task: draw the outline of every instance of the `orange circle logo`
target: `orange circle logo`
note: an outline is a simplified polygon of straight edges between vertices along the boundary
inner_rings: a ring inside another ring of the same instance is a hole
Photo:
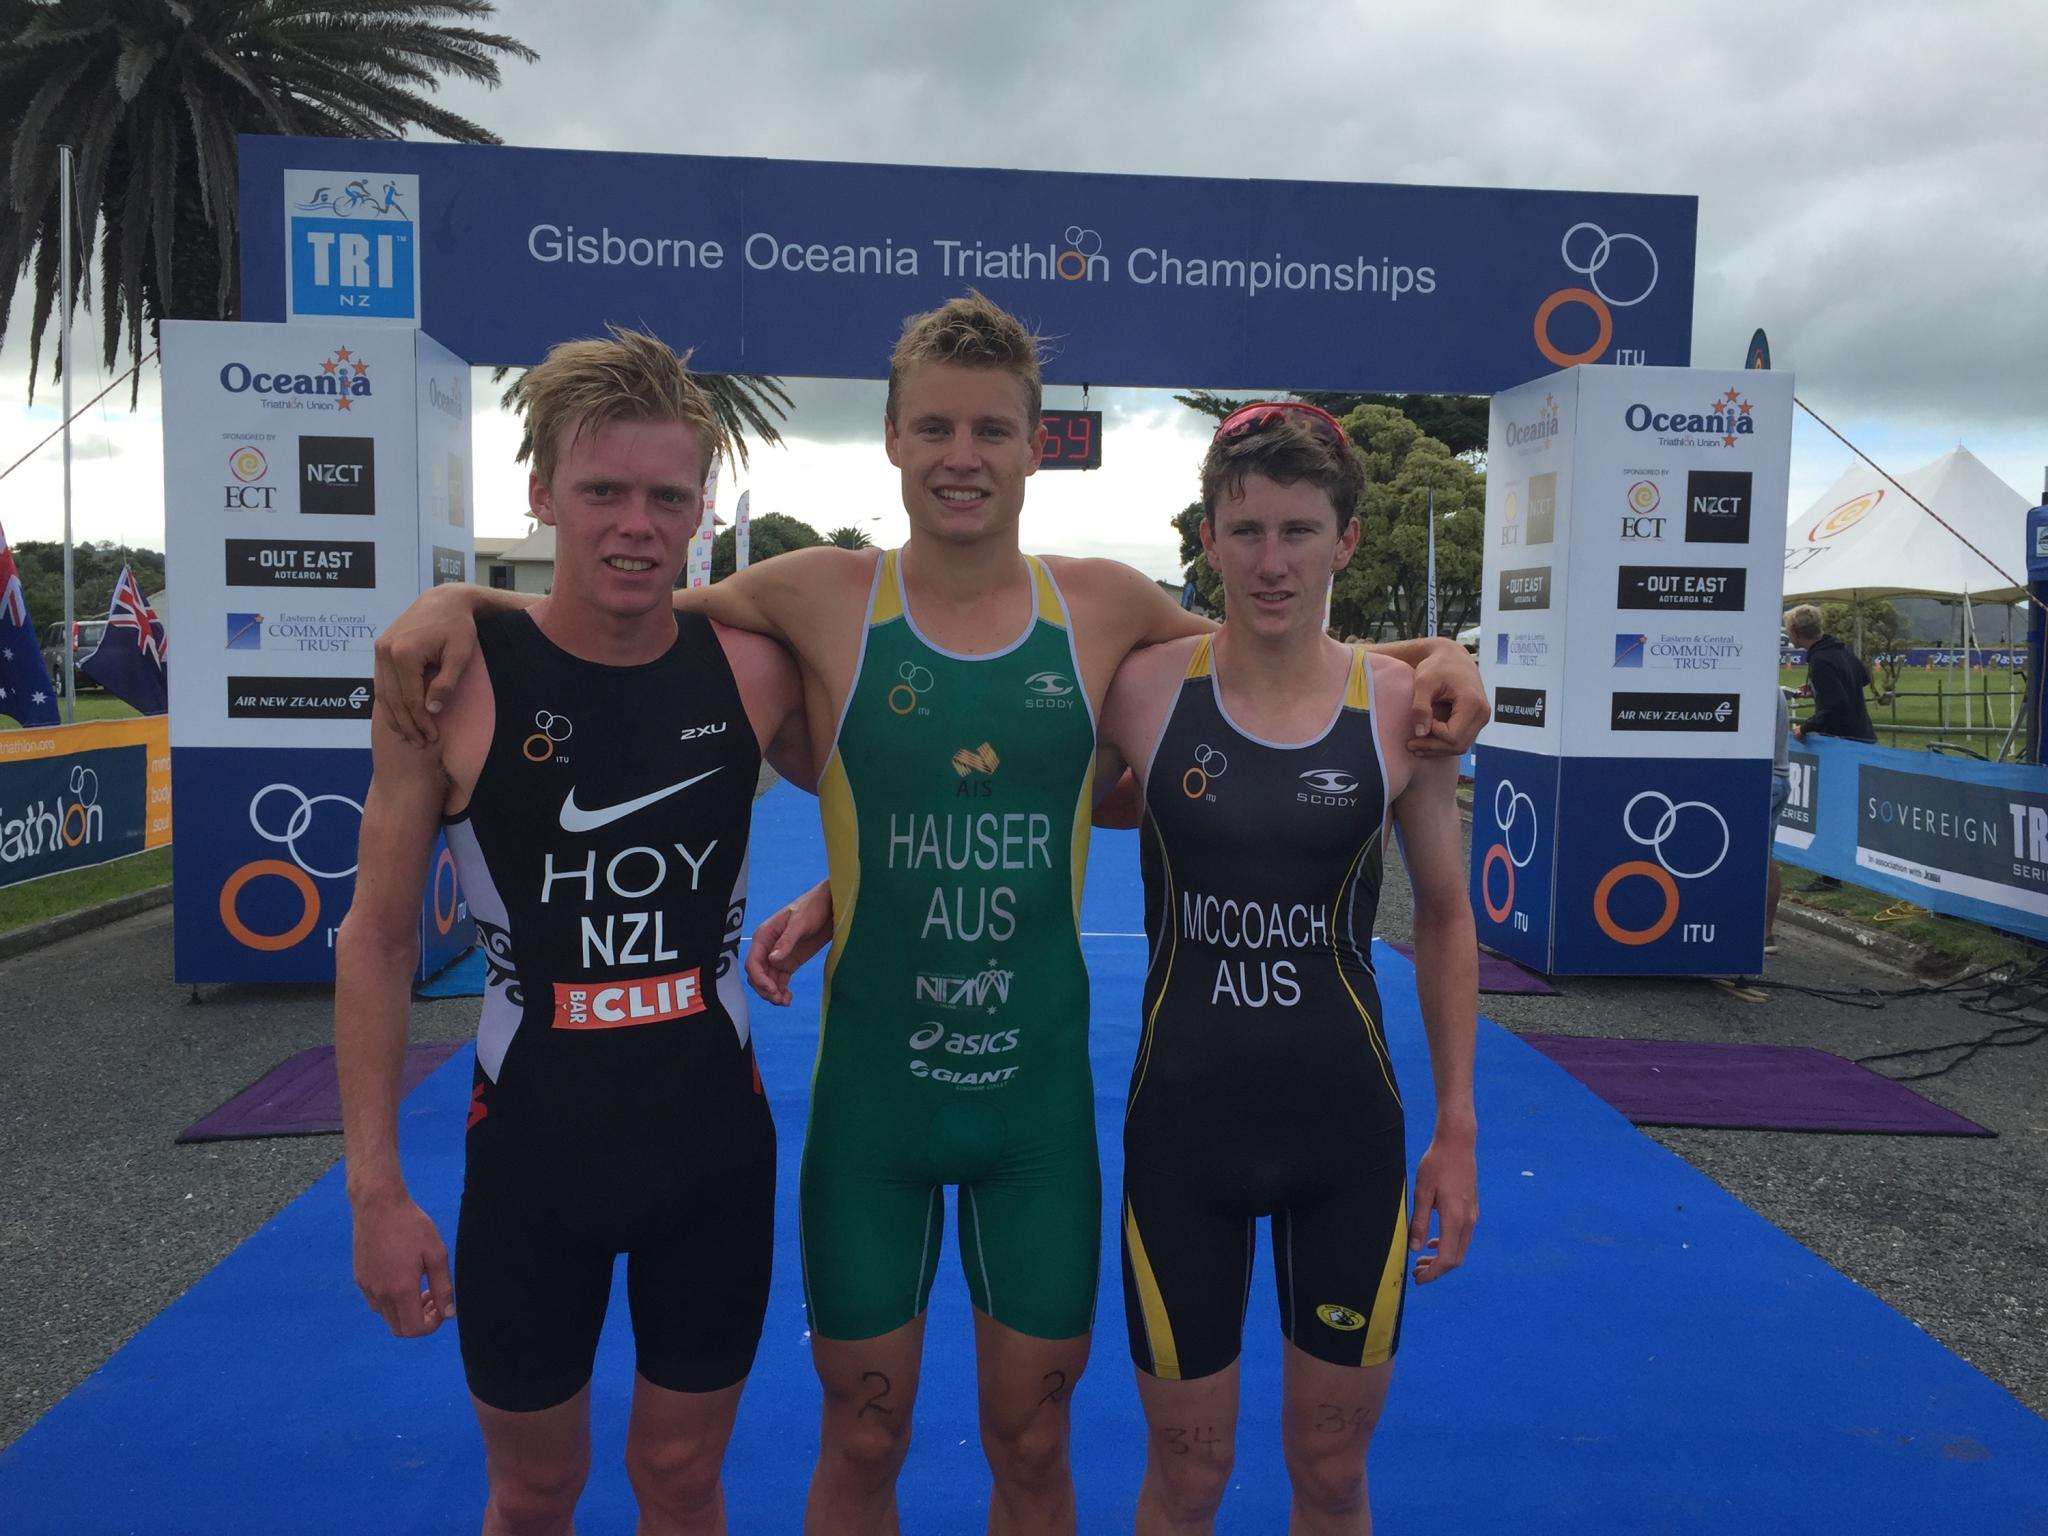
[[[1513,864],[1505,844],[1495,844],[1487,850],[1482,862],[1481,891],[1484,907],[1489,918],[1497,924],[1506,922],[1513,908],[1515,881]],[[1502,901],[1497,907],[1493,900],[1490,887],[1490,873],[1497,860],[1505,873],[1506,887]]]
[[[1533,326],[1535,342],[1542,355],[1559,367],[1567,367],[1595,361],[1605,353],[1612,339],[1612,315],[1606,303],[1595,292],[1585,288],[1565,288],[1557,291],[1544,300],[1535,315]],[[1564,353],[1549,337],[1549,323],[1558,309],[1570,303],[1582,304],[1593,313],[1598,323],[1597,336],[1592,346],[1583,352],[1572,354]]]
[[[291,948],[309,935],[317,922],[319,907],[318,892],[309,876],[295,865],[281,860],[265,859],[250,862],[237,870],[223,885],[219,899],[219,912],[223,926],[231,936],[247,947],[264,952],[276,952]],[[295,887],[301,896],[303,909],[297,921],[284,931],[273,934],[258,933],[242,921],[237,910],[237,900],[244,887],[264,875],[282,878]]]
[[[1664,936],[1675,922],[1679,908],[1679,896],[1674,878],[1658,864],[1642,860],[1624,861],[1609,871],[1599,883],[1594,894],[1593,907],[1595,918],[1602,931],[1615,942],[1631,946],[1647,945]],[[1664,897],[1663,911],[1653,923],[1642,929],[1623,928],[1612,916],[1609,907],[1611,894],[1621,881],[1632,876],[1641,876],[1649,879],[1658,886]]]
[[[438,934],[445,935],[451,931],[459,909],[459,881],[451,851],[444,847],[438,856],[433,877],[433,911]],[[447,874],[446,886],[447,896],[445,913],[442,900],[442,875]]]

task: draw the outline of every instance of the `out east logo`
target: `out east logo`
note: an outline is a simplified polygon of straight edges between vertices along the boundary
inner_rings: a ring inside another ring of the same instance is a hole
[[[417,323],[419,312],[419,264],[414,213],[418,205],[418,175],[289,170],[284,173],[284,208],[288,269],[287,320],[315,317],[363,318]]]
[[[1641,303],[1654,291],[1660,275],[1656,251],[1643,236],[1627,232],[1607,233],[1600,225],[1587,221],[1570,226],[1559,245],[1565,268],[1586,278],[1588,286],[1561,286],[1541,302],[1534,316],[1533,330],[1536,346],[1545,358],[1560,368],[1598,361],[1607,353],[1614,331],[1613,311]],[[1597,331],[1591,345],[1578,352],[1567,351],[1551,336],[1552,319],[1566,306],[1583,308],[1591,313]],[[1616,349],[1615,362],[1644,362],[1640,353]],[[1603,285],[1602,275],[1612,264],[1617,269]]]
[[[1880,504],[1886,493],[1880,488],[1852,498],[1836,507],[1807,533],[1807,541],[1813,543],[1840,534],[1859,522]]]

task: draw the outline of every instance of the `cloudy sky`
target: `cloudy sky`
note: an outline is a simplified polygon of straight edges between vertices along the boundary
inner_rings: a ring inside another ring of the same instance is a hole
[[[449,88],[446,103],[519,145],[1033,169],[1692,194],[1700,199],[1693,362],[1737,367],[1752,328],[1768,328],[1777,366],[1797,372],[1800,397],[1896,473],[1963,442],[2033,501],[2048,457],[2048,142],[2037,106],[2048,6],[1989,2],[1675,6],[1639,3],[1291,5],[962,5],[886,0],[824,26],[822,6],[608,0],[602,10],[507,0],[495,24],[540,51],[537,65],[510,65],[500,91]],[[1029,547],[1121,556],[1160,576],[1174,573],[1171,514],[1191,499],[1203,425],[1162,391],[1095,391],[1108,415],[1106,469],[1037,479],[1025,525]],[[905,529],[893,475],[878,449],[879,384],[795,380],[789,446],[754,454],[754,510],[790,512],[822,528],[856,521],[887,543]],[[125,386],[80,422],[74,477],[76,536],[162,545],[161,424],[153,379],[131,414]],[[525,522],[513,424],[493,407],[476,418],[478,533],[517,533]],[[26,404],[26,307],[18,293],[0,370],[0,469],[57,423],[55,389]],[[60,534],[59,465],[54,444],[0,484],[0,523],[16,541]],[[1802,415],[1795,430],[1791,503],[1795,517],[1850,463],[1848,453]],[[79,401],[110,377],[89,350],[82,323]],[[1280,380],[1188,380],[1188,384],[1283,387]],[[1078,404],[1078,391],[1052,391],[1049,404]]]

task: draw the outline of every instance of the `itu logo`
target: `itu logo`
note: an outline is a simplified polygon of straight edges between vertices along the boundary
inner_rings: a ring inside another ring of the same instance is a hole
[[[1543,356],[1559,368],[1598,361],[1606,354],[1614,334],[1613,310],[1632,307],[1648,298],[1659,281],[1660,270],[1656,251],[1643,236],[1624,232],[1609,234],[1595,222],[1581,222],[1570,226],[1559,245],[1564,267],[1586,279],[1588,286],[1565,286],[1553,292],[1538,307],[1532,324],[1536,346]],[[1591,345],[1578,352],[1567,352],[1550,335],[1553,317],[1565,306],[1581,306],[1592,314],[1597,333]],[[1640,354],[1617,351],[1615,361],[1642,362]]]
[[[1621,816],[1622,830],[1632,842],[1650,849],[1656,862],[1643,859],[1624,860],[1609,870],[1598,883],[1592,900],[1593,914],[1602,932],[1616,943],[1637,948],[1658,941],[1672,928],[1679,914],[1680,899],[1677,880],[1700,880],[1714,873],[1726,859],[1731,845],[1728,824],[1716,807],[1699,800],[1675,802],[1658,790],[1641,791],[1628,801]],[[1663,896],[1660,914],[1646,926],[1631,928],[1618,923],[1611,910],[1612,894],[1623,881],[1633,877],[1648,878]],[[1700,869],[1680,868],[1667,857],[1666,846],[1680,830],[1681,818],[1690,812],[1697,840],[1711,847],[1714,827],[1718,829],[1719,849]],[[1647,836],[1635,820],[1638,806],[1647,801],[1663,807]],[[1715,925],[1688,923],[1681,937],[1684,942],[1712,942]]]
[[[1199,744],[1194,753],[1195,764],[1184,773],[1182,780],[1183,793],[1190,799],[1199,800],[1206,796],[1211,782],[1223,776],[1227,768],[1227,759],[1224,754],[1206,744]]]
[[[1059,278],[1069,281],[1081,281],[1107,275],[1107,264],[1101,254],[1102,240],[1100,233],[1084,226],[1068,225],[1062,233],[1063,245],[1054,259],[1054,270]]]
[[[1516,927],[1527,925],[1514,911],[1516,871],[1528,867],[1535,855],[1538,836],[1537,814],[1533,799],[1505,777],[1497,783],[1494,801],[1494,819],[1501,838],[1488,848],[1482,860],[1480,876],[1482,902],[1488,917],[1496,924],[1506,924],[1512,916],[1517,918]],[[1493,898],[1491,875],[1497,863],[1503,873],[1505,890],[1498,904]],[[1517,852],[1518,829],[1527,826],[1526,851]]]
[[[934,675],[927,669],[909,661],[899,664],[899,681],[890,688],[886,697],[887,706],[897,716],[908,716],[915,712],[922,713],[922,700],[935,684]]]
[[[541,763],[552,760],[567,762],[567,757],[557,757],[557,749],[571,737],[574,725],[567,717],[543,709],[536,712],[535,719],[536,730],[523,740],[521,748],[522,754],[529,762]]]
[[[415,217],[419,194],[418,175],[289,170],[284,173],[284,207],[288,281],[287,319],[318,317],[364,318],[417,324],[419,316],[419,266]]]

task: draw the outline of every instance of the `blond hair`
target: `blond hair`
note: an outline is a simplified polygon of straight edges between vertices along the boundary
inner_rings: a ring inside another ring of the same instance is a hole
[[[1817,638],[1823,633],[1823,621],[1819,608],[1811,604],[1800,604],[1786,611],[1782,619],[1788,636],[1809,636]]]
[[[505,393],[506,403],[524,415],[524,433],[516,457],[521,462],[529,461],[542,484],[551,487],[560,452],[583,434],[620,422],[678,423],[694,429],[701,447],[702,475],[707,477],[716,455],[728,447],[727,434],[705,393],[688,371],[689,351],[680,354],[652,335],[608,324],[609,338],[586,338],[559,343]]]
[[[1213,524],[1224,496],[1240,497],[1247,477],[1255,473],[1284,487],[1306,480],[1326,495],[1335,511],[1339,533],[1352,521],[1365,481],[1364,470],[1348,440],[1341,446],[1302,415],[1286,414],[1243,433],[1213,438],[1200,469],[1201,496],[1205,515]]]
[[[901,382],[912,368],[933,362],[1006,371],[1023,386],[1027,410],[1026,431],[1035,430],[1041,414],[1043,389],[1040,365],[1040,340],[1016,318],[975,289],[932,310],[907,317],[891,359],[886,408],[887,419],[894,423]]]

